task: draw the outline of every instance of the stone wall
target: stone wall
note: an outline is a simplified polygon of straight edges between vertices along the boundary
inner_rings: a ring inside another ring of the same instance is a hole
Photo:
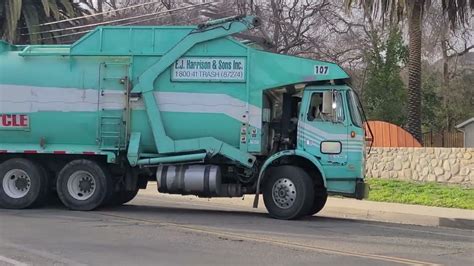
[[[366,177],[389,178],[404,180],[431,181],[446,183],[464,184],[470,186],[474,186],[474,148],[372,148],[366,164]]]

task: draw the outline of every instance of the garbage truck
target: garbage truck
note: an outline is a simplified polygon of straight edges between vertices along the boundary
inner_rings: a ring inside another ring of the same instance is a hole
[[[338,64],[269,52],[251,42],[239,39],[234,35],[258,27],[260,20],[252,16],[237,16],[211,21],[197,26],[105,26],[96,28],[71,45],[15,45],[0,41],[0,207],[16,209],[31,208],[43,204],[51,193],[56,193],[63,204],[71,210],[90,211],[102,206],[123,204],[133,199],[139,190],[146,188],[148,182],[157,181],[158,192],[205,197],[241,197],[247,194],[255,195],[254,208],[261,196],[270,216],[279,219],[293,219],[317,213],[324,207],[329,194],[362,199],[368,194],[364,179],[365,144],[364,115],[356,93],[351,87],[349,76]]]

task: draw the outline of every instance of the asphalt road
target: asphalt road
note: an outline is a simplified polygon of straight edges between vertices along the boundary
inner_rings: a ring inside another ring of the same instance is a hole
[[[0,265],[437,265],[474,265],[474,231],[414,226],[327,217],[313,217],[298,221],[282,221],[269,218],[263,211],[240,206],[232,207],[228,205],[200,202],[191,203],[184,200],[140,194],[134,201],[122,207],[106,208],[91,212],[75,212],[66,210],[58,203],[40,209],[24,210],[0,210]]]

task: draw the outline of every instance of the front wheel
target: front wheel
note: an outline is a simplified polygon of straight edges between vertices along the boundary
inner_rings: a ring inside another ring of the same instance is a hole
[[[319,212],[323,209],[327,201],[328,196],[327,192],[325,188],[315,188],[315,192],[313,204],[308,215],[311,216],[318,213]]]
[[[290,220],[288,219],[296,219],[308,214],[313,204],[314,198],[313,182],[309,175],[302,169],[294,166],[279,166],[269,170],[268,177],[263,185],[263,196],[265,205],[269,213],[273,218]]]

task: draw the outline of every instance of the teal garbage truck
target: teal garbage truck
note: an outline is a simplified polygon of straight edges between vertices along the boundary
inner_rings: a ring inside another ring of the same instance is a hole
[[[34,207],[43,203],[50,193],[56,191],[63,204],[71,210],[92,210],[101,206],[127,203],[150,181],[157,181],[158,192],[206,197],[241,197],[247,194],[255,195],[254,208],[258,205],[260,194],[271,217],[282,219],[293,219],[317,213],[324,207],[329,193],[361,199],[367,194],[367,188],[364,182],[365,138],[363,113],[357,95],[350,86],[350,77],[342,68],[333,63],[267,52],[254,44],[236,39],[232,35],[254,28],[260,24],[259,18],[251,16],[238,16],[208,22],[197,26],[133,26],[98,27],[71,45],[14,45],[1,41],[0,47],[0,207],[17,209]]]

